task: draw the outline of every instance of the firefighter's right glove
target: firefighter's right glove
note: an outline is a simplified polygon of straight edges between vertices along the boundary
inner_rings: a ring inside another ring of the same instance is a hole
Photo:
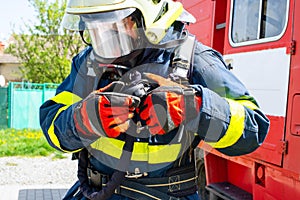
[[[101,136],[113,137],[117,137],[128,129],[130,120],[134,115],[135,108],[139,105],[140,99],[134,96],[117,92],[114,88],[120,83],[114,81],[113,83],[99,90],[93,92],[86,98],[80,102],[76,107],[74,113],[74,120],[76,129],[83,135],[87,137],[93,137],[93,138]]]
[[[140,115],[141,119],[145,121],[149,129],[150,133],[154,135],[158,134],[162,135],[178,127],[182,123],[187,123],[191,120],[196,117],[200,109],[201,104],[202,100],[201,96],[196,95],[194,90],[191,88],[184,88],[180,86],[176,86],[161,86],[153,90],[145,99],[140,107]]]

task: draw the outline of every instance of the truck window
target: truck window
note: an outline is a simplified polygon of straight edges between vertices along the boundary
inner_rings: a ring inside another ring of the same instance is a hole
[[[287,16],[288,0],[232,0],[231,27],[231,31],[230,33],[232,42],[236,44],[240,43],[241,44],[248,41],[258,41],[265,38],[272,38],[277,39],[276,36],[280,36],[283,32],[285,28],[287,20]]]

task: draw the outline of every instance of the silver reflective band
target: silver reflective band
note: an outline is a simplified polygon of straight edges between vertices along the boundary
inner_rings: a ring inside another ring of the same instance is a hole
[[[83,31],[85,28],[84,24],[80,17],[79,15],[75,15],[66,13],[65,14],[63,17],[62,21],[61,26],[67,30],[76,31]],[[81,24],[82,22],[83,24]]]
[[[89,14],[82,14],[81,16],[83,19],[83,21],[87,22],[95,20],[103,22],[116,22],[120,21],[129,16],[137,9],[133,8],[128,8],[126,9],[118,10],[106,12],[93,13]]]
[[[105,5],[112,5],[124,2],[126,0],[73,0],[68,2],[68,7],[89,7]]]

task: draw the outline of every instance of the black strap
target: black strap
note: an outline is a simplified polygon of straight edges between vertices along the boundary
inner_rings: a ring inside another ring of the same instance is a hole
[[[173,197],[168,195],[168,194],[155,189],[153,189],[142,184],[136,182],[130,181],[124,180],[126,181],[123,181],[119,191],[116,192],[123,196],[124,196],[137,200],[160,200],[177,199]]]
[[[191,88],[187,88],[189,89],[184,89],[184,93],[185,109],[185,114],[186,118],[185,121],[188,122],[195,118],[197,115],[196,109],[195,94],[194,90]]]
[[[135,199],[151,200],[156,199],[179,199],[188,195],[194,194],[197,191],[196,184],[195,168],[192,164],[188,166],[176,168],[169,170],[165,177],[155,177],[149,178],[145,177],[139,178],[125,178],[122,182],[120,186],[114,191],[117,194]],[[92,180],[91,185],[100,189],[107,187],[109,177],[100,173],[96,171],[92,171],[94,172],[88,173],[92,175],[90,180]]]
[[[180,175],[176,175],[168,177],[156,178],[143,178],[134,180],[130,180],[126,179],[126,180],[122,182],[120,193],[122,195],[128,195],[121,190],[124,190],[134,191],[139,194],[139,196],[146,196],[145,199],[156,199],[147,194],[149,193],[153,196],[157,198],[167,199],[178,198],[193,194],[196,192],[196,180],[195,173],[191,172],[189,173]],[[163,198],[161,197],[166,196]],[[167,198],[165,197],[170,196]]]
[[[124,145],[122,154],[116,169],[114,173],[112,175],[110,179],[107,183],[105,187],[101,187],[103,188],[93,196],[92,200],[103,200],[107,199],[111,196],[124,180],[125,179],[125,175],[130,162],[131,155],[133,150],[134,138],[133,136],[126,134],[125,144]]]
[[[79,159],[78,170],[78,177],[80,182],[81,190],[85,197],[92,200],[104,200],[110,198],[111,196],[120,185],[122,181],[124,181],[126,172],[129,165],[130,160],[133,149],[134,136],[126,135],[125,143],[123,147],[123,151],[120,159],[115,171],[107,182],[105,186],[100,189],[100,191],[95,188],[93,188],[91,183],[90,182],[94,180],[87,176],[92,174],[86,174],[90,171],[86,170],[88,169],[88,153],[86,149],[82,150],[81,155]]]
[[[189,83],[190,75],[191,75],[193,70],[194,54],[195,47],[196,41],[195,36],[191,35],[189,35],[186,41],[175,49],[173,54],[172,63],[171,67],[173,68],[171,74],[169,75],[172,80],[179,83],[180,84],[186,85]]]
[[[92,46],[91,43],[89,43],[85,40],[84,35],[84,31],[79,31],[79,33],[83,42],[87,45],[90,46]]]

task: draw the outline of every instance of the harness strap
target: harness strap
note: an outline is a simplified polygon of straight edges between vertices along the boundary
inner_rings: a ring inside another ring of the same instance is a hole
[[[186,119],[184,120],[189,121],[197,116],[196,107],[196,103],[194,99],[195,95],[194,90],[190,88],[189,89],[185,89],[184,92],[184,99],[186,103],[185,106],[185,111]]]
[[[132,181],[123,181],[121,186],[120,187],[120,188],[116,193],[121,195],[124,196],[131,198],[135,200],[159,200],[178,199],[171,196],[170,196],[166,193],[164,193],[155,189],[150,188],[142,184],[137,183]]]
[[[97,175],[97,171],[90,171],[88,157],[88,153],[86,149],[83,149],[80,153],[79,157],[78,172],[78,177],[80,182],[82,194],[89,199],[94,200],[101,200],[108,199],[115,191],[119,187],[121,183],[125,178],[126,171],[129,164],[133,148],[133,142],[134,138],[130,135],[126,135],[125,145],[124,145],[122,154],[116,169],[112,175],[107,181],[105,187],[99,187],[95,181],[100,179],[100,183],[102,182],[104,177],[100,176],[93,177],[93,175]],[[96,186],[99,190],[94,190],[94,188],[89,186]]]
[[[174,56],[172,60],[172,65],[170,66],[174,69],[172,69],[172,73],[169,75],[172,80],[180,84],[184,85],[188,85],[189,83],[190,74],[192,74],[193,68],[194,57],[195,43],[196,40],[194,35],[189,35],[187,39],[184,43],[174,50]]]
[[[191,165],[187,167],[181,167],[177,169],[172,169],[171,172],[164,177],[155,177],[149,178],[145,177],[139,178],[127,178],[122,181],[120,186],[113,192],[133,199],[141,200],[139,199],[148,200],[152,200],[161,199],[165,200],[172,199],[179,199],[182,197],[195,193],[197,189],[196,186],[196,179],[194,165]],[[90,183],[92,186],[97,188],[101,190],[106,187],[109,179],[110,179],[108,175],[102,174],[94,170],[88,168],[88,172]]]

